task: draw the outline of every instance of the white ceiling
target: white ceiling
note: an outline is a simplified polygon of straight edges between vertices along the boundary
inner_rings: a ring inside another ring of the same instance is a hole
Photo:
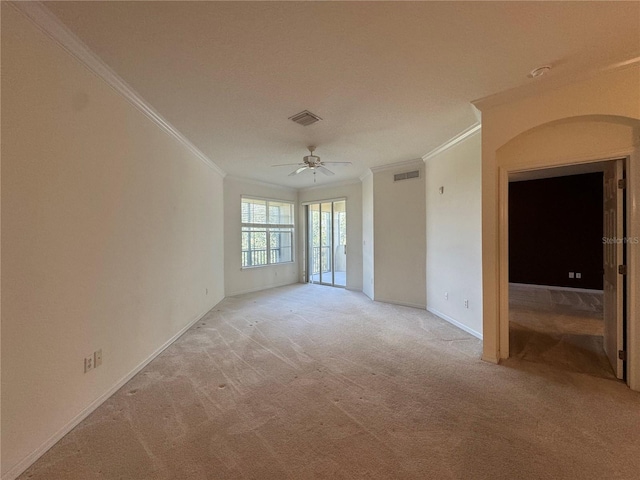
[[[353,166],[334,166],[335,177],[316,176],[318,184],[358,178],[370,167],[419,158],[478,121],[470,101],[516,88],[540,88],[532,84],[581,75],[640,55],[640,2],[46,2],[46,6],[163,116],[227,173],[297,188],[314,185],[310,171],[289,178],[292,167],[270,167],[274,164],[300,162],[307,145],[318,145],[316,153],[325,161],[352,161]],[[292,123],[288,118],[306,108],[324,119],[308,128]],[[527,77],[530,69],[548,63],[554,67],[549,76],[533,79]]]

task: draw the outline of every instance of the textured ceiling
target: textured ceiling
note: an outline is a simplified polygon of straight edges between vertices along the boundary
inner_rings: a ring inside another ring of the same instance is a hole
[[[227,173],[298,188],[314,185],[309,170],[295,177],[288,176],[294,167],[270,167],[274,164],[300,162],[307,145],[318,145],[316,153],[325,161],[351,161],[353,166],[334,166],[335,177],[316,176],[318,184],[358,178],[370,167],[418,158],[477,122],[471,101],[515,88],[528,89],[533,84],[573,77],[640,55],[640,2],[45,2],[48,8],[160,113]],[[306,109],[320,116],[324,121],[305,128],[291,122],[287,117]],[[543,63],[555,66],[548,76],[530,80],[526,74]]]

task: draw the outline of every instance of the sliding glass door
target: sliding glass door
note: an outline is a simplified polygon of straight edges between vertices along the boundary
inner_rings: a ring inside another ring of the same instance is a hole
[[[307,204],[307,282],[336,286],[346,286],[346,200],[339,200]]]

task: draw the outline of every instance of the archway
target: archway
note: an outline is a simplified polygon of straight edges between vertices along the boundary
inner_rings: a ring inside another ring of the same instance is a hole
[[[498,298],[496,339],[500,358],[509,358],[509,348],[508,201],[508,188],[509,176],[519,172],[528,172],[550,168],[577,166],[619,158],[625,159],[628,182],[626,193],[628,205],[627,214],[628,235],[633,238],[640,236],[640,226],[638,196],[640,181],[640,156],[637,142],[640,129],[640,120],[620,116],[602,115],[591,115],[559,119],[536,126],[518,134],[495,151],[495,157],[498,180],[498,216],[497,229],[498,237],[497,276]],[[638,264],[640,246],[629,245],[627,262],[630,266],[628,278],[628,292],[626,304],[628,319],[628,368],[630,385],[640,376],[640,346],[637,340],[640,332],[638,293],[640,289],[640,278]]]

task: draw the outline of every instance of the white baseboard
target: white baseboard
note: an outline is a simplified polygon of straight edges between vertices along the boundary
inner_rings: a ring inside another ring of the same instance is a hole
[[[286,281],[281,283],[266,285],[268,286],[255,287],[250,289],[226,293],[225,291],[225,297],[231,297],[244,294],[257,292],[259,291],[266,290],[299,283],[303,283],[296,280]]]
[[[82,421],[92,413],[110,397],[153,360],[180,337],[190,328],[207,314],[218,302],[212,306],[208,307],[205,311],[198,315],[182,328],[173,336],[136,367],[117,382],[103,394],[91,403],[70,421],[48,439],[44,443],[31,453],[25,457],[3,475],[1,476],[1,480],[14,480],[25,471],[53,446]]]
[[[419,304],[407,302],[401,302],[379,298],[375,297],[374,301],[379,302],[386,303],[403,306],[421,309],[423,310],[427,307],[423,304]]]
[[[483,335],[449,316],[430,307],[427,307],[427,311],[454,325],[455,326],[468,333],[481,340],[483,339]]]
[[[509,286],[523,287],[539,289],[543,289],[565,291],[570,291],[588,293],[603,293],[603,290],[592,289],[578,288],[574,287],[554,286],[542,285],[532,284],[514,283],[510,282]]]

